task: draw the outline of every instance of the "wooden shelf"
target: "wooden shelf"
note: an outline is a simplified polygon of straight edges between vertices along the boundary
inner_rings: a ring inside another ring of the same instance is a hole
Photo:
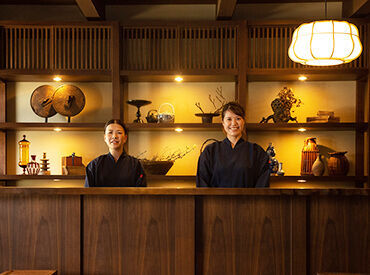
[[[317,177],[313,176],[271,176],[270,179],[271,182],[284,182],[293,181],[316,182],[366,182],[368,177],[366,176],[321,176]],[[29,180],[84,180],[86,176],[82,175],[38,175],[34,176],[28,175],[0,175],[0,180],[6,181]],[[195,182],[195,176],[185,176],[171,175],[167,176],[163,175],[147,175],[147,179],[150,181],[191,181]]]
[[[231,69],[215,70],[209,69],[211,70],[182,70],[181,73],[177,72],[176,70],[172,71],[168,71],[140,70],[136,71],[130,70],[121,70],[120,73],[121,77],[126,81],[133,82],[174,82],[175,75],[180,75],[184,78],[183,82],[235,82],[237,78],[238,71],[235,69]]]
[[[66,131],[103,131],[105,123],[73,123],[75,122],[67,123],[53,123],[55,122],[47,123],[36,123],[32,122],[16,123],[9,122],[5,123],[0,123],[0,130],[20,130],[43,131],[49,131],[54,129],[59,128]]]
[[[335,68],[307,67],[302,68],[286,69],[268,69],[264,68],[258,69],[247,69],[247,77],[248,81],[298,81],[298,76],[304,75],[307,77],[307,81],[338,81],[359,80],[367,77],[368,69],[354,68]]]
[[[313,131],[353,131],[357,130],[362,131],[366,131],[368,127],[368,123],[346,123],[267,123],[263,124],[257,123],[246,123],[246,131],[256,132],[261,131],[298,131],[298,129],[303,128]],[[48,123],[25,122],[19,123],[7,122],[5,123],[0,123],[0,130],[19,130],[42,131],[49,131],[55,128],[59,128],[66,131],[102,131],[104,127],[104,123],[55,123],[54,122]],[[222,124],[220,123],[171,123],[127,123],[126,125],[130,131],[171,131],[181,127],[183,130],[196,131],[218,131],[222,129]]]
[[[194,131],[218,131],[222,129],[222,127],[221,123],[211,123],[207,124],[197,123],[140,123],[142,124],[136,123],[127,123],[126,126],[128,127],[129,131],[169,131],[177,129],[175,128],[180,128],[185,130]]]
[[[42,81],[53,82],[53,76],[57,75],[62,77],[63,82],[108,82],[112,81],[111,74],[111,70],[48,70],[26,69],[9,69],[5,70],[0,70],[0,78],[4,80],[11,81],[37,82]]]
[[[12,181],[23,180],[70,180],[80,180],[85,179],[85,176],[83,175],[0,175],[0,180]]]
[[[260,123],[246,123],[246,131],[297,131],[301,128],[305,128],[306,130],[317,131],[352,131],[357,130],[362,131],[366,131],[368,127],[368,123],[357,123],[344,122],[340,123]]]
[[[263,124],[257,123],[246,123],[245,127],[247,132],[250,131],[297,131],[301,128],[305,128],[306,130],[319,131],[352,131],[357,130],[362,131],[366,131],[369,123],[267,123]],[[185,130],[196,131],[216,131],[222,129],[221,123],[212,123],[208,124],[196,123],[152,123],[144,123],[140,124],[136,123],[129,123],[125,125],[127,125],[130,131],[167,131],[174,130],[177,128],[181,128]]]

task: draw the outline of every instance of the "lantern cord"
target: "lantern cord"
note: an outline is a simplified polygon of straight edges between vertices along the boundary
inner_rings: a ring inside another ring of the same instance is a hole
[[[327,0],[325,0],[325,19],[327,19]]]

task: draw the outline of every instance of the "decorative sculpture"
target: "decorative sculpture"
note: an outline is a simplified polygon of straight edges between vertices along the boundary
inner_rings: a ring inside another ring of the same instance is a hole
[[[286,122],[293,121],[298,122],[296,117],[292,117],[291,114],[291,110],[293,106],[299,107],[302,103],[300,99],[295,98],[293,91],[289,88],[285,87],[278,93],[278,98],[274,99],[271,103],[271,106],[274,113],[266,118],[264,116],[260,122],[261,123],[268,123],[268,121],[272,118],[275,123],[280,122]]]

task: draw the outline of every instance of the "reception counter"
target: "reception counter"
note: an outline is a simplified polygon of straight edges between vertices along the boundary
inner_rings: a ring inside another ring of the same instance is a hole
[[[183,275],[200,274],[222,275],[257,274],[266,275],[270,274],[293,275],[315,274],[319,272],[339,272],[370,273],[370,189],[244,189],[146,188],[30,188],[2,187],[0,191],[0,272],[13,269],[57,269],[59,274],[126,274],[130,275],[153,274]]]

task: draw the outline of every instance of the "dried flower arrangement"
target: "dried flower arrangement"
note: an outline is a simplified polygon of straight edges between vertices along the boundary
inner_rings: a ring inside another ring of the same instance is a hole
[[[193,147],[187,146],[186,145],[185,149],[177,149],[172,151],[167,147],[159,154],[154,155],[153,157],[149,159],[145,158],[141,158],[140,161],[145,169],[149,174],[160,175],[165,175],[173,165],[175,160],[180,159],[195,149],[196,145],[191,146]],[[148,151],[144,151],[137,156],[138,159]]]
[[[153,155],[153,157],[149,159],[145,158],[140,158],[143,156],[148,152],[146,151],[145,151],[139,154],[136,158],[143,160],[150,161],[174,161],[182,158],[193,150],[195,149],[196,145],[195,144],[192,146],[187,146],[183,149],[179,148],[174,150],[171,150],[168,146],[163,149],[161,153]]]

